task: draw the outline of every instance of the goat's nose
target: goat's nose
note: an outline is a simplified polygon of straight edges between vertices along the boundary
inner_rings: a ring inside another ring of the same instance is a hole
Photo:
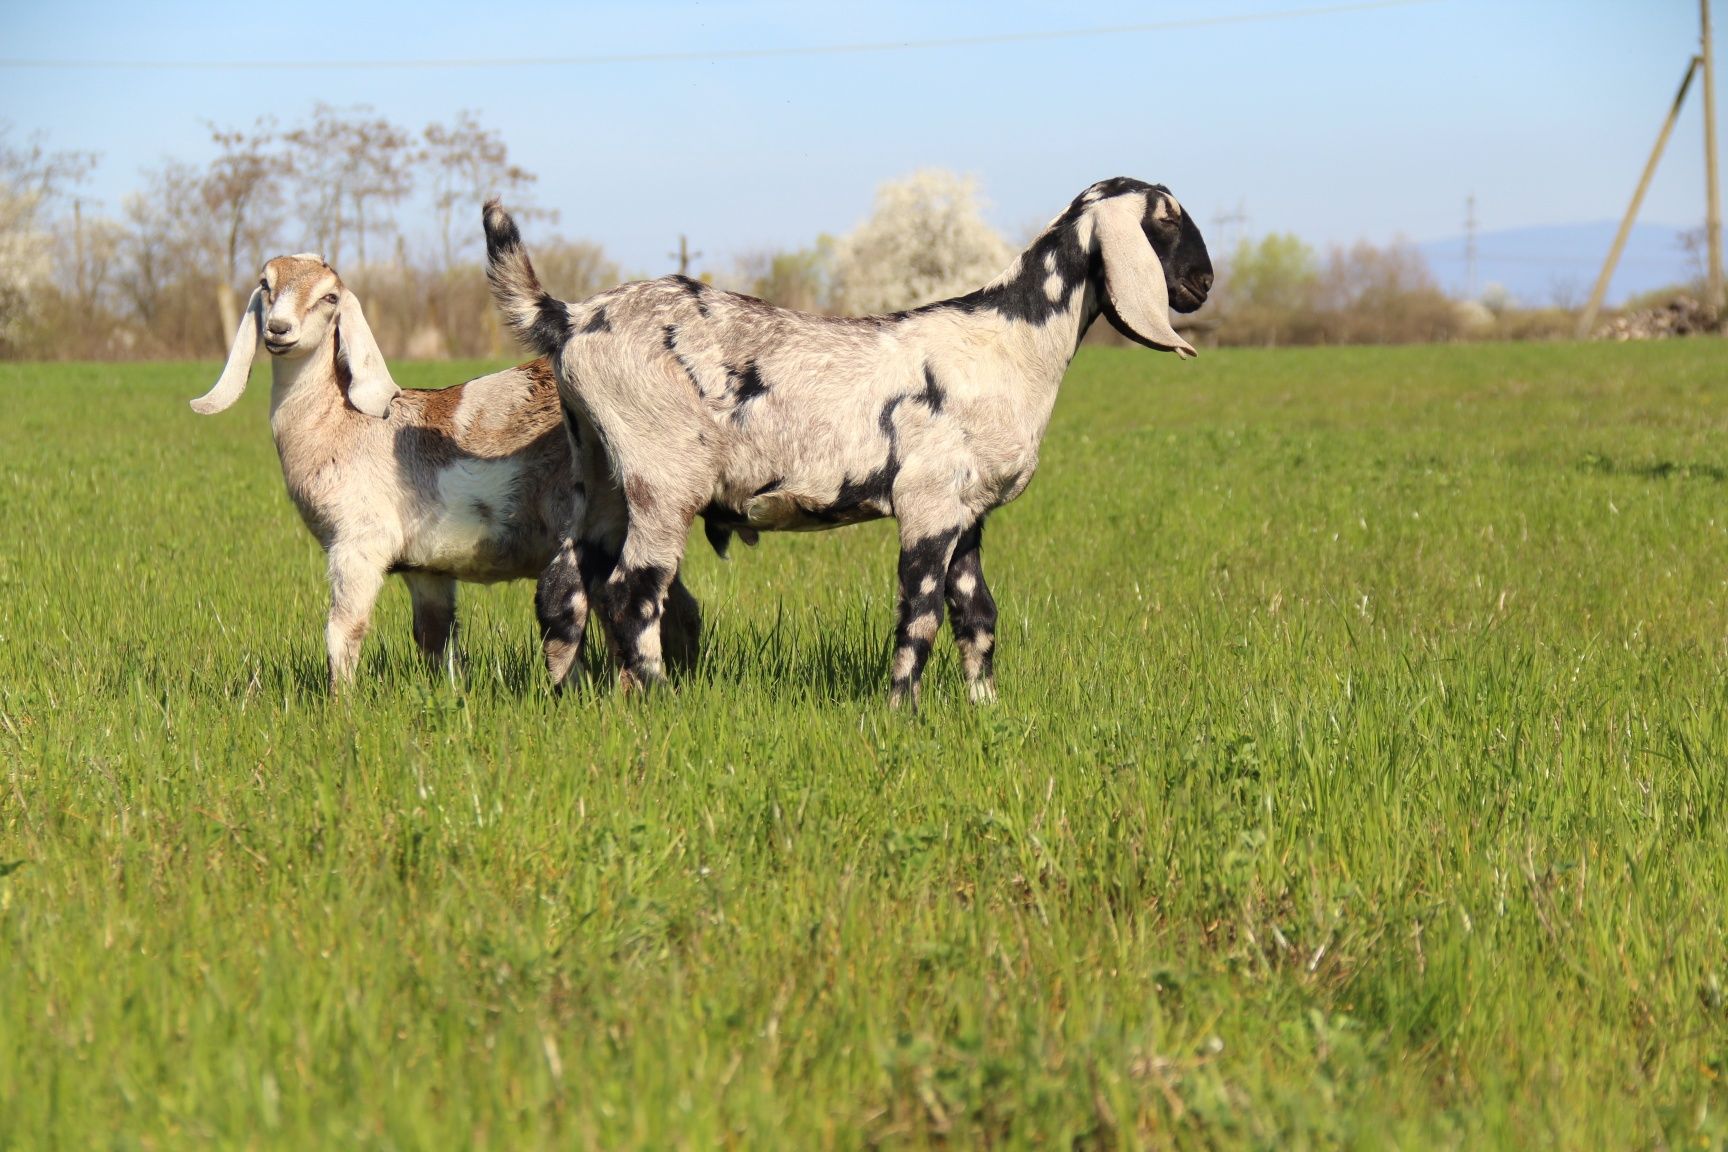
[[[1208,293],[1213,285],[1214,279],[1214,274],[1211,270],[1195,275],[1194,280],[1199,289],[1203,293]]]
[[[270,334],[279,336],[288,333],[292,327],[291,323],[287,320],[279,318],[274,318],[269,321],[267,325],[267,329]]]

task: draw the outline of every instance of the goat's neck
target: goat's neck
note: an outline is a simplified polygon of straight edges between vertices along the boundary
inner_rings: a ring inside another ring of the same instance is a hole
[[[272,387],[270,413],[273,430],[281,431],[284,427],[301,424],[340,412],[344,401],[338,382],[333,342],[327,342],[305,357],[271,359]]]
[[[1021,379],[1021,410],[1032,420],[1040,437],[1048,421],[1061,383],[1083,337],[1100,312],[1095,259],[1089,237],[1081,236],[1072,222],[1063,217],[1049,227],[993,283],[961,300],[976,314],[1001,316],[1009,321],[1001,338],[1015,361],[1026,369]]]
[[[339,381],[333,340],[327,342],[305,357],[291,359],[273,358],[270,418],[273,435],[286,465],[290,457],[292,444],[307,436],[326,438],[337,435],[348,422],[344,418],[345,399]]]

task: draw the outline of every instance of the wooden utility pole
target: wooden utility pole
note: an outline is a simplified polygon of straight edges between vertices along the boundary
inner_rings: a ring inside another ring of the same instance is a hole
[[[1613,274],[1642,201],[1676,121],[1695,73],[1700,69],[1702,58],[1695,55],[1690,61],[1676,96],[1647,163],[1576,329],[1577,339],[1589,339]]]
[[[1719,321],[1723,297],[1722,247],[1720,221],[1714,96],[1712,31],[1709,0],[1700,0],[1701,22],[1701,58],[1703,73],[1704,128],[1705,140],[1708,266],[1706,313],[1713,326]]]
[[[687,237],[680,233],[678,251],[674,253],[668,253],[669,258],[674,258],[678,260],[678,275],[688,275],[688,269],[691,261],[702,256],[701,252],[690,252],[687,245]]]
[[[1477,272],[1477,233],[1478,223],[1475,207],[1475,197],[1471,193],[1466,201],[1465,238],[1466,286],[1467,298],[1475,301],[1478,297]]]
[[[86,291],[86,262],[84,256],[84,232],[82,218],[82,199],[74,199],[73,204],[74,226],[74,244],[75,266],[74,272],[75,290],[81,307],[88,308],[89,303]]]

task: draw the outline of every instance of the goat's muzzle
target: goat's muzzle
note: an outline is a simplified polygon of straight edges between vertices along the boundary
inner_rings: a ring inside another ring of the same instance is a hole
[[[1210,272],[1191,277],[1186,277],[1176,282],[1170,300],[1171,308],[1180,313],[1191,313],[1203,305],[1208,296],[1213,277]]]

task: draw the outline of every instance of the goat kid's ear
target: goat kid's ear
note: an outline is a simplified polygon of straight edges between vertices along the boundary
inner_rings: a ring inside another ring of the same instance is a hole
[[[344,287],[340,293],[337,318],[337,355],[348,368],[350,376],[348,401],[356,410],[379,419],[388,418],[391,403],[400,391],[390,374],[387,365],[365,320],[359,301]]]
[[[218,380],[207,394],[190,402],[194,411],[206,415],[218,413],[232,406],[245,390],[256,352],[263,320],[263,289],[257,286],[251,294],[234,339],[224,368]]]
[[[1169,302],[1165,271],[1141,226],[1143,204],[1139,196],[1128,196],[1103,201],[1094,209],[1106,298],[1112,320],[1128,336],[1155,349],[1176,352],[1180,358],[1193,358],[1197,352],[1170,326]]]

